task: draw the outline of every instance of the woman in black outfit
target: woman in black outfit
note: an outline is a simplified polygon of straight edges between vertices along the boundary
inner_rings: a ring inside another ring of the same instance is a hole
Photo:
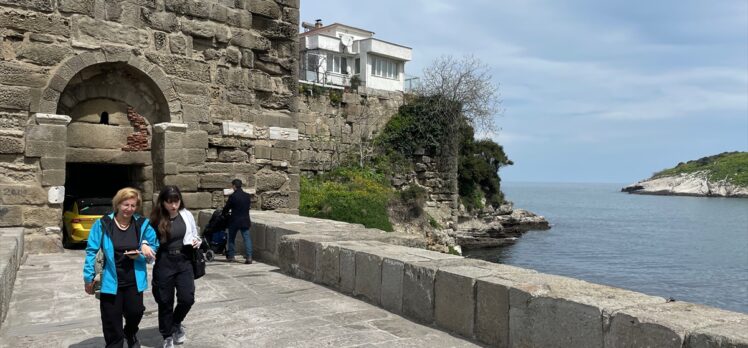
[[[159,331],[164,339],[162,347],[173,347],[174,343],[180,344],[184,342],[186,338],[185,328],[182,323],[194,302],[195,285],[191,260],[194,250],[200,246],[200,240],[197,234],[196,224],[193,215],[185,208],[181,193],[176,186],[165,186],[161,191],[151,214],[151,222],[158,235],[161,244],[156,255],[156,261],[153,271],[153,295],[158,305]],[[176,308],[174,305],[175,289],[177,302]]]

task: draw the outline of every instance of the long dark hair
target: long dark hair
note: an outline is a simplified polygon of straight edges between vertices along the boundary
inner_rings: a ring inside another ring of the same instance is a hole
[[[168,242],[170,236],[171,224],[169,213],[164,207],[164,203],[179,200],[180,203],[179,210],[185,209],[185,205],[180,191],[176,186],[168,185],[163,187],[158,196],[156,204],[153,206],[150,218],[151,223],[157,231],[157,232],[162,243]]]

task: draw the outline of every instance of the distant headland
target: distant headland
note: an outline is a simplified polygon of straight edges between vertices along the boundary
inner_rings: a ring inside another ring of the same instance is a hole
[[[650,178],[622,188],[622,192],[641,194],[702,196],[715,197],[737,197],[748,198],[748,152],[739,152],[727,152],[686,162],[682,162],[672,168],[657,172]]]

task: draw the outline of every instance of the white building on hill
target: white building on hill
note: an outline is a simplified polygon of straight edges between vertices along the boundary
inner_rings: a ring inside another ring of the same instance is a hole
[[[373,32],[338,23],[325,26],[318,19],[315,24],[303,23],[304,32],[300,34],[300,81],[309,83],[345,87],[351,86],[352,79],[355,85],[357,79],[359,85],[374,89],[390,91],[403,91],[405,76],[405,63],[412,59],[412,48],[376,39]]]

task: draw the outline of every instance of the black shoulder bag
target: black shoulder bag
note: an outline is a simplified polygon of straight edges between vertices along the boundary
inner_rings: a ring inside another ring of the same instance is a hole
[[[206,274],[206,261],[205,252],[200,248],[196,248],[198,249],[193,249],[192,258],[192,263],[194,279],[198,279]]]

